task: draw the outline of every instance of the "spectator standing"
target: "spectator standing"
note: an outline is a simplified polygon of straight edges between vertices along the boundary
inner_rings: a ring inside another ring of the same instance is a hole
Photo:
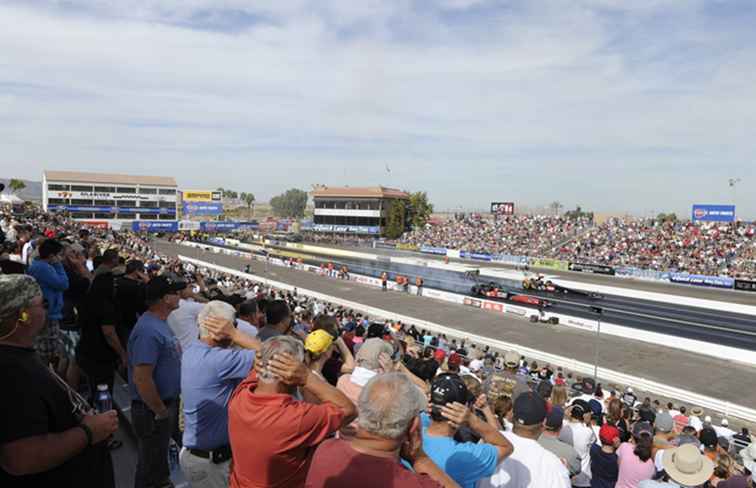
[[[707,481],[714,471],[714,463],[699,452],[697,447],[691,444],[687,444],[676,448],[667,450],[666,449],[663,462],[664,476],[660,481],[645,480],[638,483],[637,488],[694,488],[702,486]]]
[[[261,486],[294,488],[303,487],[314,447],[357,417],[356,407],[345,395],[309,370],[304,363],[304,349],[301,342],[292,337],[276,336],[265,341],[255,369],[234,391],[229,404],[229,436],[234,458],[230,479],[232,488],[257,487]],[[306,403],[294,399],[293,395],[297,387],[301,387],[320,400],[319,404]]]
[[[275,300],[267,303],[265,307],[266,325],[258,330],[258,338],[263,342],[272,337],[280,335],[287,335],[291,333],[293,325],[293,321],[290,309],[285,300]]]
[[[78,487],[93,486],[109,488],[114,486],[113,469],[109,451],[103,441],[118,430],[118,417],[114,410],[94,416],[88,405],[40,360],[33,349],[34,337],[45,327],[45,312],[42,291],[32,277],[21,275],[1,275],[0,280],[0,379],[9,393],[0,404],[0,484],[3,488],[56,487]]]
[[[543,447],[554,454],[560,459],[564,460],[569,472],[570,477],[577,475],[581,470],[581,460],[577,452],[571,445],[559,440],[560,433],[563,426],[564,410],[560,407],[556,406],[552,406],[551,411],[547,414],[543,432],[538,439],[538,443]]]
[[[191,289],[186,286],[179,293],[179,307],[169,315],[167,322],[170,328],[181,344],[182,349],[186,349],[198,336],[197,317],[205,304],[197,302],[193,299]],[[183,281],[173,274],[169,274],[171,280],[178,282]]]
[[[176,428],[180,387],[181,359],[181,346],[166,321],[171,312],[178,308],[179,298],[178,292],[184,289],[186,284],[166,276],[158,276],[151,279],[146,288],[147,311],[139,318],[130,336],[128,346],[128,371],[129,385],[132,402],[132,423],[137,438],[138,458],[135,476],[135,488],[160,487],[169,483],[170,475],[167,457],[170,439]]]
[[[145,301],[145,287],[148,280],[143,261],[134,259],[127,262],[124,275],[116,279],[116,302],[118,305],[118,321],[117,332],[122,344],[126,345],[131,332],[141,314],[145,312],[146,308]]]
[[[636,488],[641,481],[652,479],[656,471],[652,456],[653,428],[649,422],[641,421],[635,424],[632,429],[633,443],[626,442],[621,444],[617,452],[619,463],[619,475],[616,488]]]
[[[228,433],[228,403],[235,388],[250,372],[255,358],[255,351],[261,347],[259,341],[240,332],[233,325],[235,311],[231,305],[218,301],[211,301],[203,307],[198,316],[199,338],[192,342],[182,355],[181,385],[184,418],[183,447],[180,454],[180,463],[184,474],[194,488],[228,487],[231,451]],[[244,348],[231,348],[234,343]]]
[[[616,427],[609,424],[604,424],[599,431],[599,437],[601,445],[594,443],[591,447],[590,453],[591,459],[591,488],[614,488],[618,479],[619,473],[619,461],[616,451],[621,443],[619,430]]]
[[[577,452],[581,459],[581,472],[572,479],[573,486],[585,488],[590,487],[591,479],[591,473],[590,468],[591,462],[590,449],[597,439],[593,430],[590,426],[591,411],[587,411],[580,404],[573,404],[567,411],[568,417],[571,418],[569,425],[573,441],[573,446]]]
[[[82,319],[82,335],[77,352],[76,358],[78,364],[87,376],[90,389],[90,398],[95,398],[98,384],[106,384],[112,392],[116,367],[126,368],[128,360],[125,345],[121,343],[117,333],[118,313],[115,301],[115,287],[113,269],[118,266],[119,260],[118,252],[113,248],[103,252],[102,261],[95,271],[91,286],[85,301],[85,310]]]
[[[69,244],[64,251],[64,260],[63,265],[69,281],[69,287],[64,293],[63,317],[61,321],[62,336],[66,353],[66,359],[70,361],[66,373],[66,379],[69,385],[74,388],[78,388],[80,377],[80,369],[74,360],[81,335],[81,320],[84,316],[84,310],[86,299],[91,283],[92,276],[85,264],[82,245],[77,244]]]
[[[258,333],[258,329],[257,325],[261,319],[262,315],[259,311],[256,300],[248,299],[241,303],[237,315],[237,328],[249,336],[256,337]]]
[[[422,391],[417,388],[407,376],[401,373],[387,373],[371,378],[360,393],[356,436],[349,441],[332,439],[322,443],[315,452],[307,477],[305,487],[312,488],[328,486],[334,488],[346,488],[354,486],[357,479],[361,488],[381,488],[389,486],[396,488],[445,487],[459,486],[425,454],[422,448],[421,422],[418,413],[425,410],[427,402]],[[400,457],[413,467],[413,471],[406,470],[400,463]]]
[[[57,367],[59,359],[63,356],[63,345],[60,330],[60,322],[63,317],[63,292],[68,289],[69,283],[68,278],[62,263],[63,246],[58,240],[47,239],[39,247],[39,258],[34,260],[28,270],[28,274],[35,278],[47,303],[47,324],[43,331],[35,337],[35,348],[45,364],[52,364]]]
[[[473,488],[479,480],[489,478],[495,473],[497,465],[512,453],[512,444],[494,427],[473,414],[467,406],[470,400],[468,390],[464,383],[456,374],[440,374],[431,385],[431,414],[423,413],[421,417],[423,422],[423,448],[430,458],[463,488]],[[466,425],[473,431],[479,434],[483,443],[474,443],[470,442],[458,443],[453,439],[458,427]]]
[[[337,388],[343,392],[352,402],[358,402],[362,388],[366,385],[368,381],[378,374],[384,372],[379,358],[382,354],[391,355],[393,352],[391,345],[382,339],[378,338],[370,338],[365,341],[359,349],[356,356],[354,370],[348,375],[343,375],[339,377],[337,384]]]

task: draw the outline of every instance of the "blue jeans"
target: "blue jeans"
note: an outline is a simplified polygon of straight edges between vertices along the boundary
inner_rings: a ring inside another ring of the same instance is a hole
[[[135,476],[135,488],[157,488],[169,485],[170,481],[170,470],[168,462],[168,454],[169,442],[174,430],[178,414],[178,400],[166,403],[170,414],[167,419],[155,420],[154,413],[142,402],[133,400],[131,412],[132,423],[137,440],[138,457]]]

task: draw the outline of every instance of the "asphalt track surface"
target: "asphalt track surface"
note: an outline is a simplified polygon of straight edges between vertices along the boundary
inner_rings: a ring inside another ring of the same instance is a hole
[[[484,310],[396,292],[388,292],[346,281],[326,278],[315,274],[270,265],[267,272],[268,277],[300,288],[312,290],[332,296],[450,327],[471,333],[504,341],[586,362],[592,362],[594,355],[595,334],[568,327],[533,324],[527,321]],[[598,341],[599,367],[623,372],[637,377],[677,387],[736,404],[752,407],[756,404],[756,389],[752,388],[755,369],[749,366],[733,362],[725,358],[717,358],[627,339],[603,335]],[[266,275],[266,265],[262,263],[156,240],[153,245],[160,252],[170,256],[183,255],[235,269],[241,270],[249,264],[253,274]]]
[[[685,285],[669,283],[660,283],[652,281],[570,271],[557,271],[550,269],[530,267],[531,271],[589,284],[625,288],[633,290],[662,293],[686,297],[714,300],[730,303],[756,306],[756,293],[752,292]],[[382,249],[378,248],[342,246],[319,243],[304,242],[305,244],[387,256],[410,257],[443,261],[443,257],[413,251]],[[483,269],[488,268],[497,269],[515,269],[515,265],[460,259],[449,259],[453,262]]]
[[[522,292],[527,294],[540,296],[553,304],[546,311],[594,320],[599,317],[590,307],[600,307],[602,311],[601,318],[605,322],[648,331],[730,346],[736,348],[756,351],[756,316],[633,298],[616,295],[604,295],[598,299],[592,299],[579,294],[558,294],[534,291]],[[419,266],[400,265],[341,257],[330,259],[321,255],[315,255],[305,252],[274,248],[271,253],[282,252],[297,256],[306,256],[305,263],[318,266],[324,262],[332,262],[337,270],[345,263],[352,272],[378,277],[386,270],[392,280],[396,273],[385,267],[389,266],[407,276],[423,275],[427,287],[469,295],[474,281],[464,277],[463,273],[455,271],[440,271]],[[430,271],[434,273],[435,277],[424,275]]]

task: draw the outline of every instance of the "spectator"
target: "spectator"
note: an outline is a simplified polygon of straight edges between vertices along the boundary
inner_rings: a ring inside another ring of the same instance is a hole
[[[0,378],[8,393],[0,404],[0,485],[4,488],[50,487],[75,487],[94,486],[108,488],[115,486],[110,454],[104,441],[119,429],[117,413],[113,410],[94,416],[86,402],[40,361],[33,349],[34,338],[45,326],[46,320],[42,290],[32,277],[21,275],[0,275]]]
[[[702,455],[694,445],[688,444],[675,448],[666,450],[663,461],[664,475],[660,481],[645,480],[638,483],[637,488],[694,488],[702,486],[707,481],[714,471],[714,465],[711,460]]]
[[[179,304],[177,309],[172,312],[168,317],[167,322],[174,334],[181,344],[182,349],[186,349],[198,337],[198,331],[197,318],[204,305],[193,298],[191,289],[189,289],[188,284],[173,273],[167,275],[172,281],[184,283],[184,287],[179,293]]]
[[[591,488],[614,488],[618,480],[619,472],[619,461],[616,451],[621,443],[619,430],[614,426],[608,424],[604,424],[599,431],[599,438],[601,445],[594,443],[591,447],[590,453],[591,461]]]
[[[166,276],[159,276],[151,279],[146,288],[147,311],[139,318],[129,338],[128,351],[128,378],[132,403],[131,415],[137,442],[138,457],[135,476],[135,488],[158,487],[168,484],[170,477],[167,457],[170,438],[176,432],[180,386],[181,360],[181,345],[166,322],[168,315],[179,307],[179,292],[186,287],[186,283],[174,280]]]
[[[111,392],[114,381],[114,374],[117,367],[126,368],[128,361],[125,345],[121,343],[117,333],[118,315],[115,300],[115,291],[113,269],[118,265],[119,259],[118,252],[114,249],[109,249],[102,255],[102,262],[95,271],[91,286],[85,301],[85,312],[82,317],[82,335],[77,352],[76,358],[78,364],[87,376],[90,389],[90,398],[95,398],[98,384],[106,384]]]
[[[387,373],[371,378],[361,391],[358,407],[359,415],[355,437],[349,441],[332,439],[322,443],[315,452],[307,477],[305,486],[314,488],[327,486],[335,488],[355,486],[356,479],[362,488],[376,488],[389,486],[399,488],[444,486],[453,487],[459,486],[431,460],[423,450],[422,430],[419,415],[426,407],[426,400],[423,392],[416,387],[406,375],[399,373]],[[414,472],[405,469],[400,463],[400,457],[412,466]]]
[[[59,361],[63,354],[63,344],[60,331],[60,322],[63,317],[63,293],[69,286],[68,278],[62,263],[63,246],[58,240],[47,239],[39,247],[39,258],[34,260],[28,270],[28,274],[35,278],[41,289],[47,304],[47,324],[43,331],[35,337],[35,348],[45,364],[52,364],[57,367]]]
[[[577,475],[581,470],[581,461],[577,452],[571,445],[559,440],[560,432],[563,426],[564,411],[561,407],[553,406],[547,416],[542,434],[538,439],[538,443],[543,447],[564,461],[569,471],[570,477]]]
[[[542,446],[537,440],[542,434],[547,411],[545,402],[537,393],[527,392],[517,397],[514,403],[513,425],[513,431],[503,433],[512,446],[513,452],[498,465],[496,474],[477,485],[481,488],[538,488],[542,487],[559,488],[570,488],[570,478],[568,470],[557,455]]]
[[[145,288],[148,278],[145,269],[144,261],[133,259],[127,262],[124,275],[116,279],[116,301],[118,305],[118,335],[122,344],[126,345],[131,332],[141,314],[145,312],[146,308],[145,303]]]
[[[237,322],[237,325],[240,330],[249,336],[256,337],[258,333],[258,329],[257,325],[262,315],[259,311],[256,300],[249,299],[241,303],[239,307]]]
[[[304,348],[298,340],[285,336],[275,336],[265,341],[256,368],[235,390],[229,403],[229,436],[234,457],[230,486],[236,488],[264,486],[295,488],[303,486],[311,458],[313,448],[332,434],[355,419],[357,414],[354,404],[342,393],[310,371],[304,364]],[[319,405],[295,400],[292,396],[299,385],[319,400]]]
[[[679,415],[673,417],[674,422],[675,424],[675,428],[677,432],[682,432],[683,428],[689,425],[689,418],[687,415],[687,411],[686,407],[682,406],[679,409],[680,412]]]
[[[463,488],[474,487],[479,480],[491,477],[495,472],[497,465],[512,453],[512,444],[494,427],[473,414],[468,406],[470,400],[468,391],[465,385],[457,375],[449,374],[441,374],[431,384],[431,414],[422,413],[423,429],[423,448],[430,458]],[[464,425],[478,433],[482,439],[482,443],[458,443],[454,441],[454,435],[458,428]]]
[[[348,398],[354,402],[358,401],[362,389],[367,382],[376,375],[383,372],[383,367],[380,360],[381,354],[390,355],[394,352],[391,345],[382,339],[376,338],[370,338],[364,342],[357,353],[355,361],[355,367],[351,374],[347,375],[342,375],[337,382],[337,386]]]
[[[258,331],[258,337],[262,342],[274,336],[283,335],[287,335],[292,332],[293,322],[290,309],[285,300],[275,300],[271,302],[268,302],[265,308],[266,321],[266,325]]]
[[[636,488],[641,481],[652,479],[655,473],[655,466],[652,457],[653,437],[654,433],[651,424],[645,421],[639,421],[633,427],[633,438],[632,443],[627,442],[621,444],[617,452],[619,463],[619,475],[616,488]]]
[[[181,385],[184,418],[183,447],[180,454],[180,463],[185,476],[194,488],[228,487],[231,451],[228,433],[228,403],[235,388],[249,373],[255,360],[255,352],[261,345],[257,339],[247,336],[233,326],[235,311],[231,305],[218,301],[212,301],[202,307],[198,317],[199,338],[194,340],[183,353],[181,365]],[[244,349],[232,348],[233,344],[241,345]]]
[[[572,435],[573,445],[581,460],[581,472],[573,478],[572,482],[574,487],[590,487],[591,479],[590,463],[591,464],[590,448],[595,443],[597,438],[592,428],[589,426],[591,414],[586,408],[579,404],[574,404],[566,410],[566,415],[570,420],[568,424]]]
[[[74,388],[78,388],[80,377],[80,369],[74,360],[81,335],[81,318],[83,318],[86,299],[91,283],[91,274],[86,267],[83,252],[83,247],[78,244],[71,244],[65,247],[63,265],[69,281],[69,287],[64,293],[63,317],[61,321],[61,329],[66,355],[66,359],[70,361],[66,374],[66,381]]]

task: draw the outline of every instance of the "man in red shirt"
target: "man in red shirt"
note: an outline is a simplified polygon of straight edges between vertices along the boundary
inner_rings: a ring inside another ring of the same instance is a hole
[[[294,488],[303,487],[314,448],[325,439],[354,420],[357,414],[356,406],[341,392],[313,373],[303,364],[304,348],[300,341],[288,336],[274,336],[263,343],[260,360],[255,362],[255,369],[235,390],[229,404],[229,435],[233,456],[230,484],[231,488],[246,488],[279,487]],[[302,387],[319,400],[320,404],[303,403],[293,397],[297,387]]]
[[[363,488],[419,488],[458,487],[456,483],[424,453],[422,446],[422,431],[419,413],[427,407],[425,395],[405,374],[393,372],[374,376],[363,388],[359,398],[359,416],[356,436],[350,440],[330,439],[324,442],[316,449],[306,480],[306,488],[350,488],[356,486]],[[414,472],[401,465],[400,458],[411,465]]]

